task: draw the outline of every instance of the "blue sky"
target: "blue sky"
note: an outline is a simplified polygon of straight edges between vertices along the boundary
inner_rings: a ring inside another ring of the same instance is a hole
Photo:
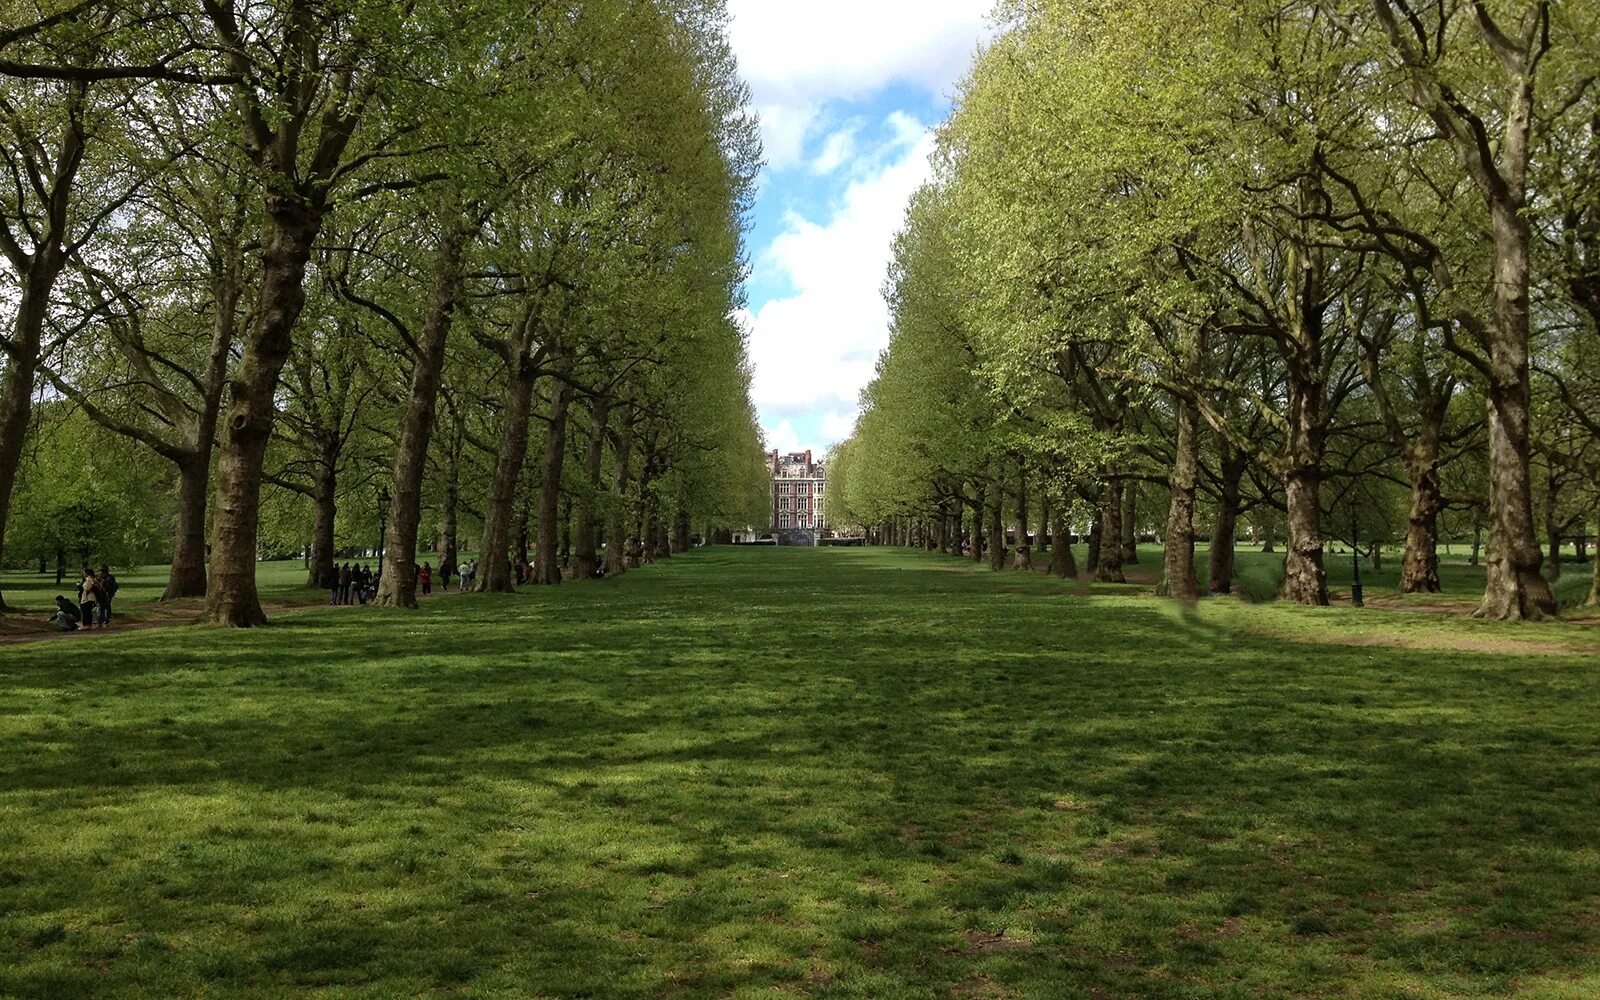
[[[930,129],[948,115],[951,96],[987,31],[988,0],[730,0],[732,41],[760,117],[767,161],[751,223],[747,323],[755,372],[753,392],[770,448],[824,450],[850,434],[860,390],[870,380],[878,353],[887,343],[888,316],[880,294],[893,241],[910,194],[929,177]]]

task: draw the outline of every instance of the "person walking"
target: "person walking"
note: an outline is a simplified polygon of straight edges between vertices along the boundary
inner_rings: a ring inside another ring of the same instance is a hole
[[[97,593],[99,618],[98,622],[101,627],[109,626],[112,612],[112,601],[119,587],[118,582],[107,565],[102,565],[97,580],[99,589]]]
[[[422,596],[431,596],[431,590],[432,574],[431,563],[425,562],[420,569],[418,575]]]
[[[99,584],[91,567],[84,565],[83,574],[79,584],[79,608],[82,627],[88,629],[93,627],[97,611],[98,603]]]

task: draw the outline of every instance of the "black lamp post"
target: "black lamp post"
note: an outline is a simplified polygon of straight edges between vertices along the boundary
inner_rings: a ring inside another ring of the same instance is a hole
[[[378,549],[378,578],[382,580],[387,521],[389,516],[392,498],[386,486],[380,486],[377,496],[377,503],[380,522],[380,537]]]
[[[1351,512],[1353,581],[1351,590],[1353,607],[1364,608],[1363,589],[1361,578],[1360,553],[1358,538],[1358,523],[1355,509],[1353,505]]]

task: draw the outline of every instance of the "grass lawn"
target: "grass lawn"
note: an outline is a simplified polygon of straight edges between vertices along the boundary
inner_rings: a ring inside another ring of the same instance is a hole
[[[241,634],[184,627],[0,647],[0,997],[738,997],[1433,998],[1499,996],[1593,1000],[1600,985],[1600,629],[1212,601],[1190,614],[1124,591],[1072,591],[1041,575],[987,574],[955,560],[896,550],[711,549],[599,584],[431,602],[419,614],[327,608],[281,615],[273,629]]]

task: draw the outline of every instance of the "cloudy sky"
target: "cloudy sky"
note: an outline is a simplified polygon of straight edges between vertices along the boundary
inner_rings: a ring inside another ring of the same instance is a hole
[[[910,195],[929,175],[930,129],[948,114],[951,96],[987,30],[988,0],[731,0],[732,40],[761,117],[767,167],[762,177],[750,241],[749,324],[755,373],[754,395],[771,448],[825,450],[851,433],[860,389],[870,380],[878,353],[887,343],[888,316],[881,294],[892,241]]]

